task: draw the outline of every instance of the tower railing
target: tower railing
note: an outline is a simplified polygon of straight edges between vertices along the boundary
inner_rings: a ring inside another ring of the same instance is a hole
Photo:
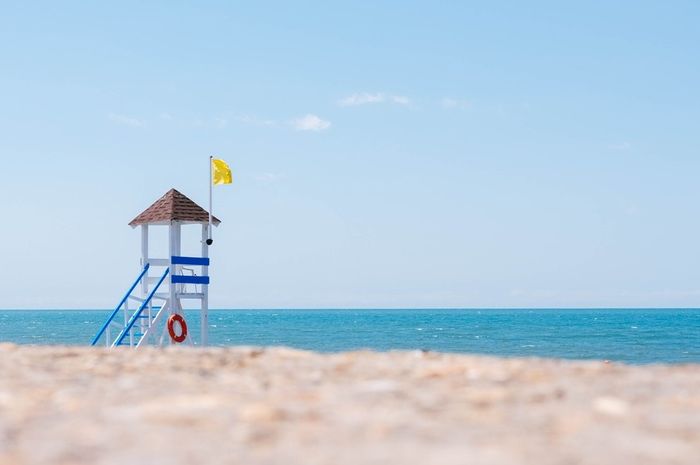
[[[119,303],[112,312],[106,321],[93,339],[91,343],[92,346],[95,346],[99,340],[103,335],[112,322],[131,295],[135,289],[142,280],[149,270],[150,264],[146,263],[143,268],[143,269],[134,282],[125,294]]]
[[[148,295],[143,301],[137,310],[136,310],[127,323],[115,340],[113,346],[117,346],[122,345],[125,338],[134,326],[135,322],[140,318],[145,308],[146,309],[161,285],[169,273],[169,269],[167,267],[163,274]]]

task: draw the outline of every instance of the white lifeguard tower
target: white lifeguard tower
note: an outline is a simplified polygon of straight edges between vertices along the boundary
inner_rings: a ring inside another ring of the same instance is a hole
[[[176,189],[172,189],[129,223],[132,228],[141,227],[141,270],[139,275],[93,339],[92,345],[140,347],[146,345],[162,345],[176,343],[186,343],[206,346],[208,342],[208,288],[209,282],[208,269],[210,262],[208,255],[210,222],[216,226],[221,222]],[[201,225],[201,257],[181,256],[181,228],[187,225]],[[153,227],[167,226],[169,231],[168,258],[152,258],[149,253],[149,229]],[[200,300],[200,339],[195,342],[185,323],[182,300]]]

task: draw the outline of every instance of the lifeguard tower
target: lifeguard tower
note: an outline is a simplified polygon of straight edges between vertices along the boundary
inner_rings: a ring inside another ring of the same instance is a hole
[[[221,222],[176,189],[172,189],[129,223],[132,228],[141,227],[141,272],[93,339],[92,345],[140,347],[146,345],[162,345],[176,343],[198,344],[204,346],[208,345],[208,269],[210,262],[208,255],[210,222],[216,226]],[[201,225],[201,257],[181,256],[181,236],[183,225]],[[168,258],[152,258],[149,253],[149,231],[150,227],[168,227]],[[200,301],[200,339],[195,343],[185,321],[182,300]]]

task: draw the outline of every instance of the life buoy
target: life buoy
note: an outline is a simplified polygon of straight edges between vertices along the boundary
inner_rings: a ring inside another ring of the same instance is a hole
[[[187,335],[187,327],[186,323],[184,319],[181,315],[177,314],[172,314],[167,321],[167,328],[170,336],[173,341],[177,343],[182,343],[186,339]],[[176,335],[174,327],[175,322],[179,323],[180,329],[181,331],[179,335]]]

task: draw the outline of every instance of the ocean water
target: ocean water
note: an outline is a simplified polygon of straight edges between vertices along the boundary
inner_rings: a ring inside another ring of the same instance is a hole
[[[550,309],[478,310],[474,309],[347,310],[210,310],[210,341],[212,345],[226,346],[230,345],[285,346],[327,352],[361,349],[386,350],[426,350],[506,356],[537,356],[576,359],[604,359],[637,364],[652,363],[700,363],[700,309],[592,309],[588,310]],[[24,344],[52,344],[87,345],[108,315],[110,311],[50,310],[0,310],[0,341]],[[198,312],[187,311],[186,316],[191,332],[197,336]]]

